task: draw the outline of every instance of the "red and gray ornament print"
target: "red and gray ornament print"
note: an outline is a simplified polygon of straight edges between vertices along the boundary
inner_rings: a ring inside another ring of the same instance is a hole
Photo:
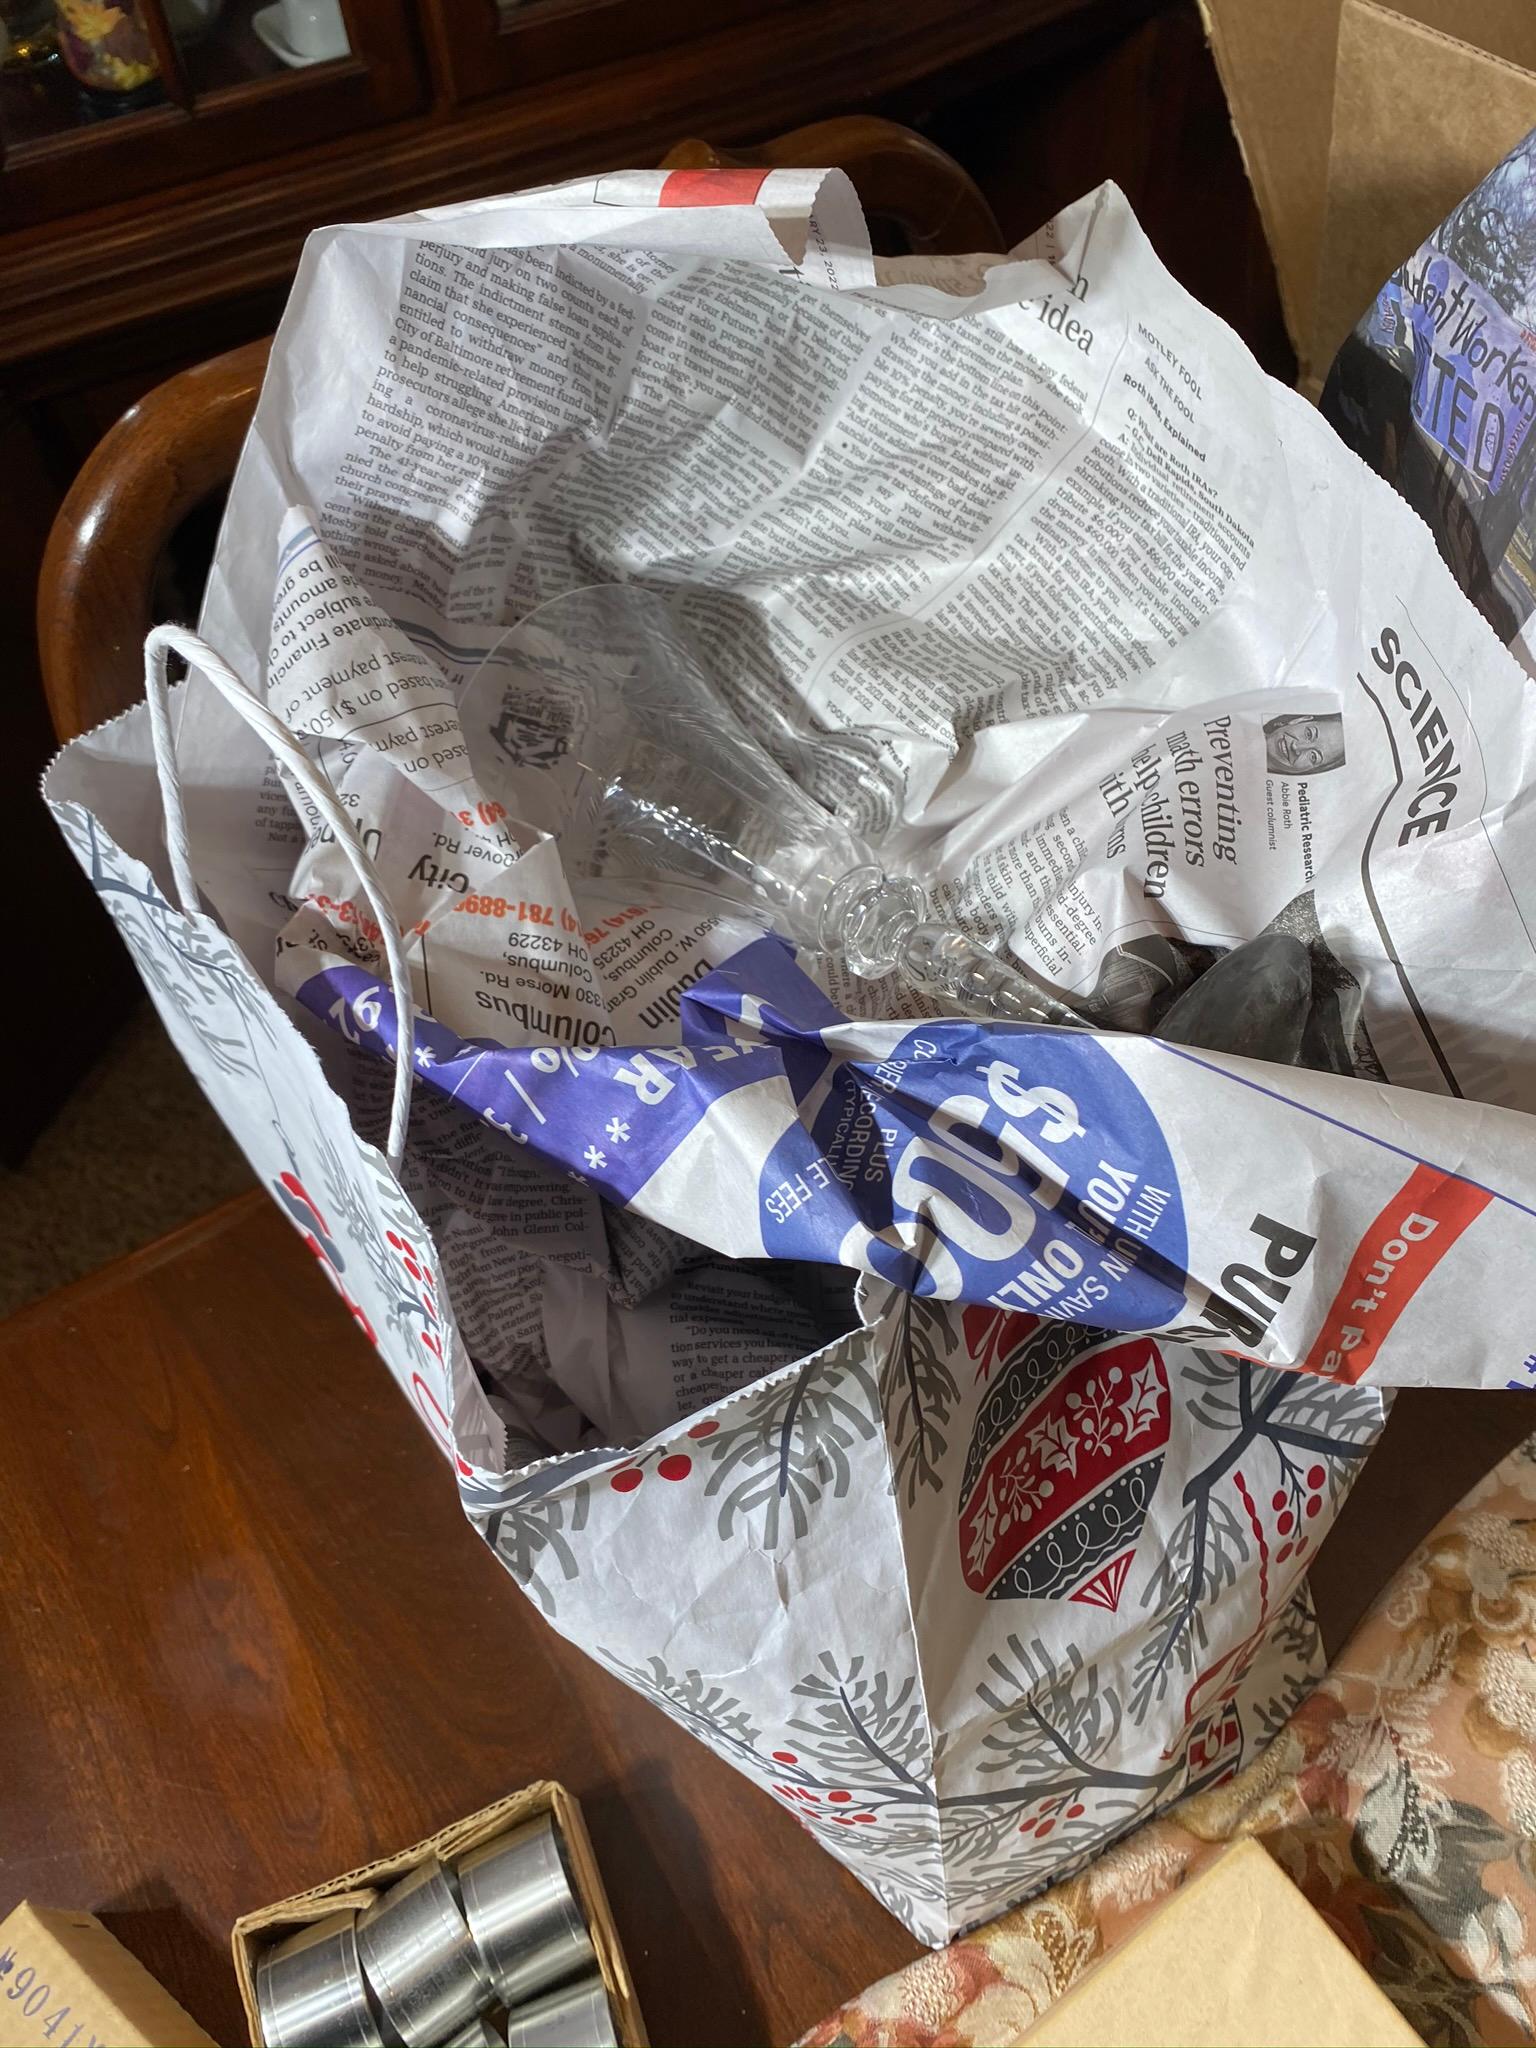
[[[1168,1378],[1157,1344],[1145,1337],[1115,1337],[1028,1315],[982,1310],[964,1317],[967,1346],[980,1375],[993,1379],[978,1409],[961,1485],[958,1530],[962,1573],[968,1586],[989,1598],[1065,1599],[1116,1611],[1163,1466],[1172,1412]]]

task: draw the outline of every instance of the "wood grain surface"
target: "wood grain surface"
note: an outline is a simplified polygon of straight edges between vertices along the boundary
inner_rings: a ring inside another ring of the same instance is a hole
[[[786,2042],[863,1984],[918,1953],[902,1929],[771,1801],[553,1633],[464,1524],[446,1466],[304,1250],[263,1196],[254,1194],[11,1320],[0,1333],[0,1915],[21,1898],[96,1911],[218,2040],[244,2038],[227,1942],[233,1916],[368,1861],[543,1775],[559,1779],[581,1799],[657,2048]],[[1432,1520],[1530,1426],[1522,1396],[1406,1394],[1315,1572],[1319,1601],[1333,1642]]]
[[[557,1778],[581,1800],[653,2040],[661,2047],[786,2042],[860,1985],[918,1953],[912,1939],[773,1802],[555,1634],[464,1523],[447,1466],[290,1229],[256,1194],[13,1319],[0,1333],[0,1496],[7,1504],[0,1570],[0,1917],[21,1898],[95,1911],[218,2041],[245,2039],[227,1941],[234,1915],[355,1867],[539,1777]]]

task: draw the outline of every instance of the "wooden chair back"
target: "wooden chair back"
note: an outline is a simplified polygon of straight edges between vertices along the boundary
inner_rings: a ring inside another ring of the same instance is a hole
[[[128,708],[141,693],[141,644],[152,623],[156,568],[171,537],[188,515],[226,491],[251,419],[266,365],[271,339],[261,339],[187,369],[151,390],[108,431],[79,472],[52,526],[39,581],[38,635],[45,690],[56,733],[65,740]],[[665,158],[663,168],[836,166],[847,171],[869,216],[892,224],[915,254],[964,253],[1002,248],[998,225],[978,188],[956,161],[910,130],[874,117],[854,116],[819,122],[737,155],[696,140],[682,142]]]

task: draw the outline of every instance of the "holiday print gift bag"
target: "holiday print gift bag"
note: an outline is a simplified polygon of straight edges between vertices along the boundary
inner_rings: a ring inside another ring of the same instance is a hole
[[[145,705],[65,748],[45,792],[192,1071],[445,1454],[469,1521],[553,1624],[765,1788],[923,1939],[937,1944],[1060,1875],[1182,1793],[1229,1776],[1282,1724],[1318,1667],[1305,1572],[1402,1382],[1526,1383],[1536,1174],[1522,1049],[1533,986],[1522,918],[1523,685],[1405,510],[1164,273],[1111,187],[1014,254],[945,279],[877,273],[851,192],[835,173],[628,174],[311,238],[231,497],[199,632],[151,635]],[[930,885],[935,901],[1104,1026],[1156,1023],[1171,1003],[1257,961],[1265,1017],[1295,997],[1299,1051],[1255,1058],[1199,1040],[971,1021],[788,948],[741,904],[574,864],[568,682],[539,605],[595,581],[650,590],[779,765]],[[469,693],[510,625],[491,697]],[[1475,926],[1482,974],[1457,971]]]

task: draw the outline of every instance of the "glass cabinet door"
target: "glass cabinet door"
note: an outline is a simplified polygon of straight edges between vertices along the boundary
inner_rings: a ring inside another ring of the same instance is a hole
[[[7,228],[146,194],[412,112],[425,98],[424,74],[405,0],[45,0],[0,0],[0,220]]]

